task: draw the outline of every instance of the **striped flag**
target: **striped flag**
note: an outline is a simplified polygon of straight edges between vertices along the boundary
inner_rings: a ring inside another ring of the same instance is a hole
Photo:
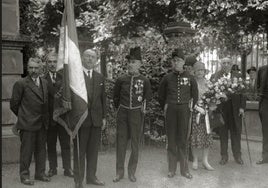
[[[71,137],[74,138],[78,132],[79,129],[86,118],[88,113],[87,108],[87,93],[80,54],[78,46],[78,41],[75,21],[74,16],[73,0],[64,0],[64,11],[62,19],[60,35],[57,69],[57,76],[59,84],[58,90],[56,93],[54,101],[54,106],[53,119],[63,126]]]

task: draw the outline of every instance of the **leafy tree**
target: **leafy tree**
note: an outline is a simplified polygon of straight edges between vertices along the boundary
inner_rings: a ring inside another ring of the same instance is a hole
[[[221,50],[225,48],[225,51],[235,51],[241,53],[249,48],[242,43],[242,38],[250,34],[255,34],[259,32],[266,32],[268,35],[268,2],[264,0],[229,0],[225,1],[219,0],[195,0],[197,1],[184,0],[177,4],[180,8],[179,13],[187,19],[195,24],[197,29],[203,30],[207,38],[212,38],[212,42],[211,46],[215,47],[219,47]]]

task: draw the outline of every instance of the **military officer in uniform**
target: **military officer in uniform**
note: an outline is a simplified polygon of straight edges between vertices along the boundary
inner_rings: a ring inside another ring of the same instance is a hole
[[[172,54],[172,60],[171,60],[173,71],[165,76],[161,81],[158,93],[159,95],[159,102],[162,109],[164,109],[164,112],[166,120],[167,135],[168,141],[168,171],[169,169],[168,177],[171,178],[175,175],[177,167],[177,156],[179,153],[180,159],[180,169],[181,175],[191,180],[192,176],[189,172],[187,158],[188,154],[187,152],[188,138],[187,137],[189,129],[189,122],[191,106],[194,106],[198,98],[198,87],[196,82],[194,78],[190,75],[188,71],[183,70],[184,60],[184,55],[181,49],[176,49]]]
[[[259,108],[259,112],[262,125],[263,142],[262,153],[262,159],[257,162],[258,165],[265,164],[263,163],[268,163],[268,65],[265,65],[259,69],[257,77],[257,89],[260,96]]]
[[[151,86],[149,80],[145,77],[139,74],[139,69],[141,65],[141,54],[140,49],[141,48],[138,47],[130,49],[130,53],[127,57],[129,62],[128,67],[128,74],[118,78],[115,84],[114,88],[113,99],[115,107],[118,108],[117,121],[117,136],[116,159],[116,176],[113,181],[117,182],[124,177],[124,165],[128,139],[132,140],[131,141],[131,150],[132,150],[128,165],[128,177],[131,182],[136,182],[135,174],[137,166],[138,160],[138,156],[139,142],[141,131],[142,126],[143,110],[143,104],[150,99],[151,95]]]

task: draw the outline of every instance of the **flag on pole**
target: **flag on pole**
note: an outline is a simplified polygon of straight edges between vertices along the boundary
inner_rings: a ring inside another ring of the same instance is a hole
[[[79,129],[86,118],[88,113],[87,108],[87,93],[80,54],[78,45],[78,41],[76,27],[74,16],[73,0],[64,0],[64,12],[62,18],[58,55],[57,70],[59,81],[59,85],[58,90],[55,95],[54,106],[53,119],[63,126],[71,137],[74,138],[78,132]]]

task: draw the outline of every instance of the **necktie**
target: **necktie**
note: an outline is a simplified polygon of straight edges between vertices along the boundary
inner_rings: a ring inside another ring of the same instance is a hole
[[[37,87],[39,87],[39,85],[38,78],[34,78],[34,82]]]
[[[52,73],[53,84],[54,83],[56,82],[56,73]]]
[[[91,80],[92,76],[92,70],[89,70],[88,72],[88,76]]]

